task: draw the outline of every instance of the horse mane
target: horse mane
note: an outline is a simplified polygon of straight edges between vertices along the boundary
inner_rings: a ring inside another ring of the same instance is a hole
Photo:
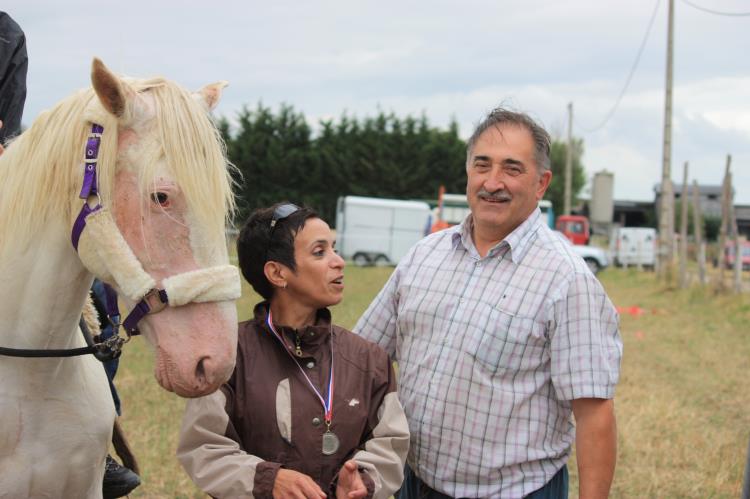
[[[154,95],[156,104],[156,119],[165,156],[171,172],[185,197],[192,215],[201,227],[220,227],[221,233],[214,236],[223,240],[225,223],[230,223],[236,210],[231,173],[235,168],[227,159],[225,143],[205,108],[192,94],[173,82],[162,78],[141,81],[127,81],[136,92],[150,92]],[[154,188],[152,183],[156,176],[156,162],[148,162],[140,168],[141,188],[145,193]]]
[[[0,256],[9,249],[28,244],[33,235],[54,219],[69,225],[82,203],[78,198],[82,180],[84,146],[93,121],[105,127],[100,147],[97,172],[100,196],[105,206],[111,206],[118,142],[118,120],[103,108],[93,90],[89,88],[75,93],[40,115],[26,131],[14,140],[0,157],[0,243]],[[162,78],[147,80],[122,79],[122,86],[134,93],[151,92],[156,103],[155,121],[169,168],[185,197],[195,220],[204,227],[222,227],[231,220],[236,208],[232,190],[231,165],[227,160],[224,142],[205,109],[190,93],[172,82]],[[155,164],[147,160],[139,169],[141,189],[145,192],[153,188]]]

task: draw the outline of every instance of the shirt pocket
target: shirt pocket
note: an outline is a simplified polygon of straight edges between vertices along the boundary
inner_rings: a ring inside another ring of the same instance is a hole
[[[544,326],[533,318],[516,315],[491,306],[486,327],[482,329],[476,329],[475,333],[481,336],[471,343],[477,346],[472,355],[483,369],[494,375],[513,374],[536,370],[549,359],[546,347],[546,340],[544,332]]]

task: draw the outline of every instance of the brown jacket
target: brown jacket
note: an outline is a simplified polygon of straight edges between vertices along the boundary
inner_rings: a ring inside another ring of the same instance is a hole
[[[230,380],[212,395],[188,401],[182,425],[177,457],[194,482],[203,490],[215,497],[271,497],[276,474],[280,467],[296,470],[313,478],[330,497],[335,497],[335,478],[346,459],[355,459],[371,497],[386,498],[400,487],[409,440],[408,425],[396,393],[396,383],[390,360],[382,349],[346,330],[331,324],[329,310],[319,310],[316,324],[299,331],[274,324],[284,338],[291,353],[296,352],[295,340],[299,337],[302,354],[297,360],[320,393],[325,397],[330,370],[332,340],[334,361],[334,394],[331,430],[339,439],[341,445],[335,454],[326,457],[322,452],[322,436],[326,429],[323,407],[293,360],[266,325],[267,305],[263,302],[255,307],[255,319],[239,324],[237,364]]]

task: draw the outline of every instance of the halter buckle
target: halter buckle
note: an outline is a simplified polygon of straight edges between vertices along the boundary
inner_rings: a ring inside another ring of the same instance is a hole
[[[148,314],[154,314],[159,312],[163,310],[167,307],[168,303],[165,291],[153,288],[143,297],[143,301],[145,301],[149,308]]]
[[[130,338],[125,339],[119,336],[115,333],[113,336],[101,342],[94,345],[96,349],[93,353],[94,357],[103,362],[119,358],[122,352],[122,347]]]

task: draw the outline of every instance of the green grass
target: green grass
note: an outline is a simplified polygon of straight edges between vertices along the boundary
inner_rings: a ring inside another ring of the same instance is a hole
[[[615,399],[618,422],[618,462],[612,493],[614,498],[734,498],[739,496],[750,429],[750,392],[747,388],[750,371],[750,298],[746,295],[718,295],[696,288],[676,291],[659,284],[652,273],[612,269],[599,274],[614,304],[625,307],[638,306],[645,310],[640,317],[622,314],[621,327],[625,350],[621,378]],[[141,464],[143,483],[131,497],[207,497],[195,488],[177,463],[174,454],[184,401],[160,389],[152,377],[152,357],[143,339],[135,339],[126,347],[117,381],[123,403],[124,414],[121,421]],[[333,310],[335,322],[351,328],[391,273],[389,268],[358,268],[351,266],[347,268],[345,300]],[[241,320],[250,317],[257,296],[246,287],[237,308]],[[570,462],[571,480],[571,497],[577,497],[577,476],[574,460]]]

